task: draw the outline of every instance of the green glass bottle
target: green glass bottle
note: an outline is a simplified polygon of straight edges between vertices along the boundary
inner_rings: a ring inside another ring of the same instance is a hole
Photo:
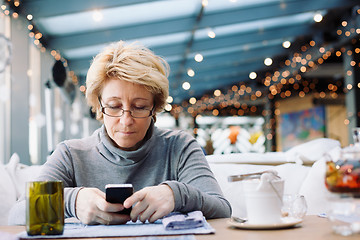
[[[64,225],[64,210],[63,181],[37,181],[35,182],[28,182],[26,185],[26,228],[28,235],[59,235],[63,233]]]

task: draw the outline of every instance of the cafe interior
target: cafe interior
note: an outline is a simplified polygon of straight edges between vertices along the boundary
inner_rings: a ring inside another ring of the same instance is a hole
[[[243,217],[244,202],[238,201],[242,191],[236,184],[228,181],[228,176],[266,170],[271,166],[289,185],[285,187],[285,192],[301,194],[307,201],[307,215],[311,215],[310,224],[325,220],[317,216],[326,213],[325,202],[331,204],[327,194],[341,190],[341,186],[331,186],[325,176],[330,166],[323,163],[331,161],[325,155],[335,149],[342,150],[358,146],[360,121],[360,0],[123,0],[119,1],[103,0],[0,0],[0,162],[6,171],[11,168],[11,160],[16,158],[15,170],[20,182],[35,176],[29,168],[38,170],[59,143],[65,140],[90,136],[101,125],[85,101],[86,75],[93,58],[108,44],[121,40],[141,43],[166,60],[170,64],[169,95],[165,108],[157,117],[156,125],[161,128],[182,129],[195,137],[201,146],[224,193],[232,205],[234,216]],[[356,160],[352,167],[336,174],[354,177],[352,184],[344,186],[345,191],[354,186],[351,192],[357,192],[357,197],[351,196],[354,222],[349,233],[336,229],[334,236],[329,227],[325,235],[315,235],[320,239],[340,239],[341,235],[360,234],[360,150],[349,158]],[[307,236],[305,227],[307,218],[297,230],[301,236]]]

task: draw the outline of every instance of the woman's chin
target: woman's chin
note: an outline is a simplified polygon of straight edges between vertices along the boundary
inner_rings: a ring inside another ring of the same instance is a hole
[[[119,142],[115,142],[117,146],[118,147],[123,150],[127,151],[131,151],[136,150],[137,146],[136,148],[136,142],[135,144],[127,143]]]

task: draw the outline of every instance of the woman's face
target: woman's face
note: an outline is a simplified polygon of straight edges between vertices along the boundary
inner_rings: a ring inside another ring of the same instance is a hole
[[[153,96],[145,87],[138,84],[132,83],[123,80],[111,79],[105,85],[101,94],[101,103],[103,107],[120,107],[125,110],[140,109],[153,109]],[[151,121],[151,116],[143,118],[133,118],[127,110],[121,117],[112,117],[104,114],[103,117],[105,127],[109,136],[121,150],[135,150],[139,142],[143,140],[150,125]]]

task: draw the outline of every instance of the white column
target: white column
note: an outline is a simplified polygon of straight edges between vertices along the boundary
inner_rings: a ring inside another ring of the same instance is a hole
[[[11,125],[10,129],[11,133],[10,144],[10,153],[17,153],[20,157],[21,163],[30,164],[29,145],[29,79],[27,73],[28,73],[29,59],[29,48],[28,50],[29,42],[28,31],[26,22],[22,19],[11,19],[11,39],[13,46],[13,51],[11,69],[11,95],[10,99],[11,103],[11,111],[10,118]]]
[[[10,157],[10,86],[11,88],[10,79],[10,65],[5,66],[9,57],[11,57],[11,48],[9,51],[8,47],[11,43],[9,39],[10,37],[10,17],[4,15],[0,15],[0,24],[1,44],[1,48],[2,56],[0,56],[2,63],[0,75],[0,163],[7,163]]]

